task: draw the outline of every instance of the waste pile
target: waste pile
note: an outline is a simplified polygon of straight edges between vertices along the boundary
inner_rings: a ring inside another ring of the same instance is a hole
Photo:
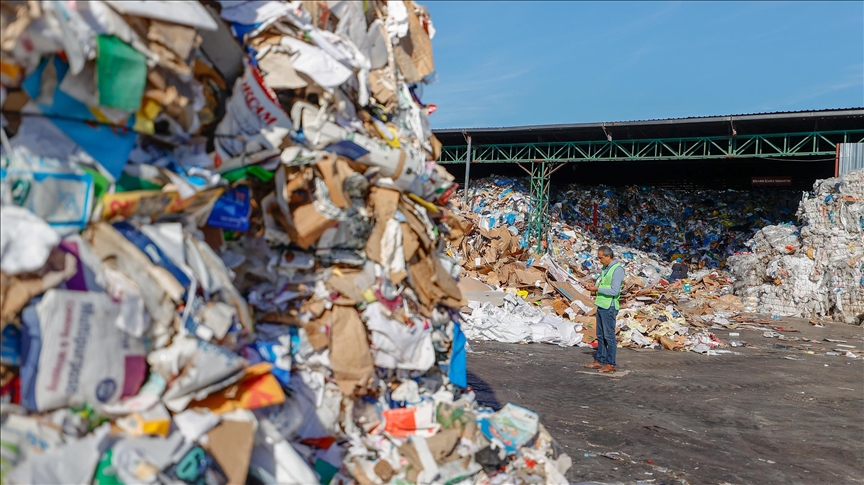
[[[740,295],[748,311],[772,315],[827,319],[852,324],[864,324],[864,170],[857,170],[839,177],[816,181],[812,193],[804,193],[797,214],[802,225],[778,225],[768,226],[755,235],[749,243],[749,250],[729,259],[729,265],[736,279],[735,292]]]
[[[525,186],[520,180],[491,177],[472,183],[472,198],[464,205],[458,196],[453,201],[464,220],[464,235],[450,245],[450,252],[464,270],[460,286],[469,305],[462,308],[465,334],[468,338],[514,343],[546,342],[563,346],[596,345],[595,306],[584,285],[597,279],[596,251],[604,243],[583,227],[562,220],[560,211],[552,211],[546,253],[539,258],[530,246],[527,229],[528,217],[533,208]],[[743,309],[739,299],[732,294],[732,280],[720,270],[699,269],[687,279],[669,284],[670,264],[655,260],[651,254],[613,243],[612,248],[627,274],[622,289],[622,308],[618,318],[619,345],[626,347],[689,350],[706,353],[724,344],[710,334],[709,329],[718,323],[722,326]]]
[[[470,272],[484,262],[505,264],[509,261],[501,257],[505,247],[509,247],[512,256],[533,263],[532,244],[528,227],[529,216],[534,210],[529,189],[524,180],[494,176],[471,182],[470,199],[463,203],[461,190],[453,201],[454,206],[471,225],[470,229],[483,237],[478,241],[472,233],[462,242],[462,255],[477,254],[472,258],[467,258],[463,267]],[[596,249],[607,243],[614,249],[618,258],[629,263],[628,274],[637,275],[654,284],[671,273],[671,262],[660,261],[654,255],[631,247],[599,239],[583,227],[564,218],[558,205],[551,208],[547,225],[550,238],[543,243],[546,249],[556,260],[563,259],[570,266],[587,270],[597,270],[591,266],[595,263]],[[499,281],[494,279],[499,274],[484,272],[483,280],[494,286]],[[482,241],[491,238],[497,241],[492,247],[485,246]]]
[[[454,189],[453,178],[435,162],[441,149],[427,122],[435,107],[422,101],[422,86],[435,78],[430,40],[436,32],[426,9],[411,1],[327,2],[240,1],[194,2],[87,1],[2,2],[1,9],[3,140],[0,194],[0,336],[1,484],[47,483],[332,484],[483,483],[563,483],[571,459],[558,452],[535,412],[510,404],[496,411],[477,404],[466,380],[466,338],[460,328],[458,310],[467,304],[457,284],[461,266],[442,247],[463,237],[462,221],[444,209]]]
[[[680,257],[701,267],[720,268],[725,266],[727,258],[743,248],[755,232],[768,225],[791,221],[794,217],[794,207],[777,203],[795,194],[787,191],[691,190],[630,186],[624,187],[584,186],[574,185],[559,193],[555,205],[569,223],[587,228],[591,227],[597,238],[642,250],[670,260]]]

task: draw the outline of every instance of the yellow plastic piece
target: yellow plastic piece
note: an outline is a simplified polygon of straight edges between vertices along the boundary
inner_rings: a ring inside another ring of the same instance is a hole
[[[441,211],[433,204],[410,192],[408,195],[409,198],[422,206],[431,212],[437,213]]]

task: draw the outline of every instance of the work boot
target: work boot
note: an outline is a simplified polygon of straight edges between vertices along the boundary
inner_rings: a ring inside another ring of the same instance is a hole
[[[609,365],[611,364],[602,365],[599,369],[600,372],[615,372],[616,369],[615,366]]]
[[[592,369],[599,369],[604,366],[595,360],[594,362],[590,364],[584,365],[585,368]]]

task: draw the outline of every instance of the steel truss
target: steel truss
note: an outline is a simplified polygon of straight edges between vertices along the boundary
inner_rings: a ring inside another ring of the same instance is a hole
[[[531,161],[530,170],[520,163],[520,167],[530,175],[531,204],[532,210],[529,215],[528,224],[528,244],[536,244],[535,251],[538,254],[544,253],[549,241],[547,218],[550,198],[550,178],[552,174],[564,165],[564,163],[548,162],[544,160]]]
[[[529,244],[536,244],[535,251],[538,255],[544,252],[548,243],[548,213],[551,174],[568,162],[694,160],[749,158],[777,158],[792,157],[835,156],[838,143],[864,143],[864,130],[847,130],[804,133],[788,133],[764,135],[740,135],[733,137],[712,137],[678,138],[608,141],[554,142],[453,146],[443,147],[439,163],[444,164],[466,163],[467,151],[471,150],[470,163],[517,163],[530,177],[532,208],[527,227]],[[530,162],[530,170],[522,164]]]
[[[805,133],[790,133],[763,135],[740,135],[733,137],[674,138],[608,141],[550,142],[482,145],[476,143],[473,149],[472,163],[514,163],[541,160],[552,162],[637,161],[729,159],[734,158],[753,158],[800,157],[822,155],[834,156],[837,143],[864,143],[864,130],[847,130]],[[443,147],[439,163],[446,164],[465,163],[467,146],[461,145]]]

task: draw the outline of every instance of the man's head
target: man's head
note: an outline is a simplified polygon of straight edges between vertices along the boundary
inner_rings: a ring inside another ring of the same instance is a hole
[[[597,253],[599,261],[605,266],[611,263],[614,258],[614,253],[612,249],[608,246],[603,245],[599,248]]]

